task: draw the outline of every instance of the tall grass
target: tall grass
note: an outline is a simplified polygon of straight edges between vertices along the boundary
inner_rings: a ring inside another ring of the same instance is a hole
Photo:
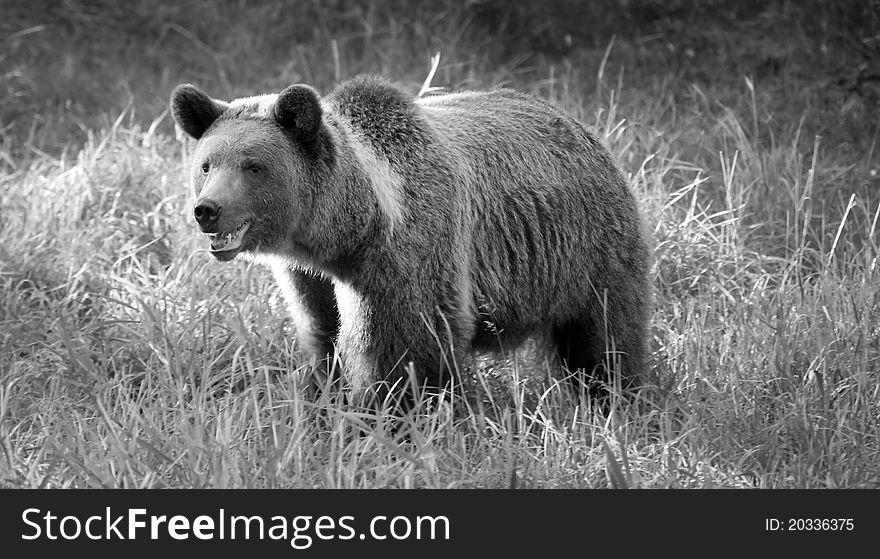
[[[802,84],[796,71],[761,80],[744,75],[680,84],[666,65],[654,75],[632,75],[640,42],[623,36],[559,56],[511,53],[504,39],[521,28],[488,28],[480,15],[447,4],[403,17],[393,2],[353,6],[299,5],[296,22],[265,4],[223,3],[220,15],[186,20],[204,5],[157,9],[128,20],[115,10],[92,10],[86,2],[56,5],[41,25],[30,10],[14,11],[20,29],[6,38],[22,64],[3,71],[56,94],[73,85],[84,91],[67,109],[39,107],[41,121],[29,129],[6,112],[0,184],[0,482],[7,487],[869,487],[880,486],[880,328],[875,134],[850,136],[852,111],[870,116],[870,106],[816,107],[828,92],[807,90],[783,108],[775,88]],[[312,385],[274,283],[264,270],[239,262],[223,265],[212,260],[190,219],[184,168],[187,148],[175,139],[163,110],[165,96],[185,69],[168,63],[171,37],[181,45],[191,72],[229,97],[301,80],[327,87],[335,80],[364,70],[381,71],[417,91],[436,49],[443,53],[433,84],[454,87],[511,84],[549,98],[588,123],[611,149],[638,194],[654,244],[651,374],[639,400],[600,414],[556,380],[541,359],[527,354],[475,367],[463,380],[466,388],[440,399],[425,397],[406,418],[343,405],[337,386]],[[41,49],[23,42],[56,25],[58,18],[69,24],[59,38],[77,72],[54,77]],[[220,39],[207,32],[211,26],[251,8],[256,11]],[[121,38],[132,42],[126,55],[142,63],[121,65],[108,52]],[[96,27],[117,30],[100,36],[90,57],[78,41]],[[269,60],[288,59],[272,73],[246,62],[261,50]],[[84,83],[109,71],[119,75],[110,91]],[[12,107],[21,113],[46,99],[26,99]],[[111,91],[118,85],[131,89],[128,97]],[[30,92],[18,81],[12,92]],[[280,21],[274,32],[265,21]]]

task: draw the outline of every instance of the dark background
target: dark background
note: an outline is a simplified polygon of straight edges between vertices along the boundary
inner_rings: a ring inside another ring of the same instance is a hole
[[[810,132],[831,135],[830,144],[857,151],[869,148],[880,96],[880,8],[870,0],[825,1],[617,0],[518,2],[491,0],[412,2],[403,0],[262,2],[243,0],[168,2],[118,2],[107,0],[4,0],[0,28],[0,125],[9,152],[21,154],[23,148],[55,151],[85,138],[87,129],[110,124],[127,106],[138,120],[149,123],[164,111],[170,90],[181,81],[193,82],[220,98],[278,90],[293,82],[307,82],[326,92],[338,80],[362,72],[377,72],[416,90],[427,74],[430,55],[439,51],[443,58],[434,85],[476,88],[504,84],[548,94],[548,83],[565,75],[587,105],[593,103],[603,55],[609,50],[602,80],[626,86],[616,93],[637,103],[672,91],[679,102],[719,104],[734,108],[748,98],[742,94],[744,76],[757,85],[758,104],[781,130],[794,125],[806,110]]]

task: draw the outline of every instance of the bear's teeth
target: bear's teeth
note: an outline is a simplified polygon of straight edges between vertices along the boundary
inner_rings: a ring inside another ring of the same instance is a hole
[[[249,227],[250,221],[246,220],[233,231],[231,232],[207,234],[211,241],[211,251],[215,251],[233,250],[238,248],[241,244],[241,239],[245,232]]]

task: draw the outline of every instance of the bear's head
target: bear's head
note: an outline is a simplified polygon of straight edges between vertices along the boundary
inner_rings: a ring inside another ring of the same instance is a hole
[[[307,227],[315,195],[316,175],[322,165],[319,154],[322,113],[319,96],[315,90],[306,85],[292,85],[279,94],[240,99],[230,102],[215,100],[193,85],[186,84],[176,87],[171,96],[171,112],[178,126],[198,143],[192,157],[191,180],[195,195],[194,217],[201,229],[210,239],[210,251],[218,260],[229,261],[241,252],[266,253],[289,251],[288,244],[295,241]]]

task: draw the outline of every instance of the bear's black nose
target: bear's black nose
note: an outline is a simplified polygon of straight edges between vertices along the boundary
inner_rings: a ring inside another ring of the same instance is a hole
[[[194,215],[196,220],[203,230],[210,228],[215,225],[220,215],[222,209],[214,200],[202,200],[194,207]]]

